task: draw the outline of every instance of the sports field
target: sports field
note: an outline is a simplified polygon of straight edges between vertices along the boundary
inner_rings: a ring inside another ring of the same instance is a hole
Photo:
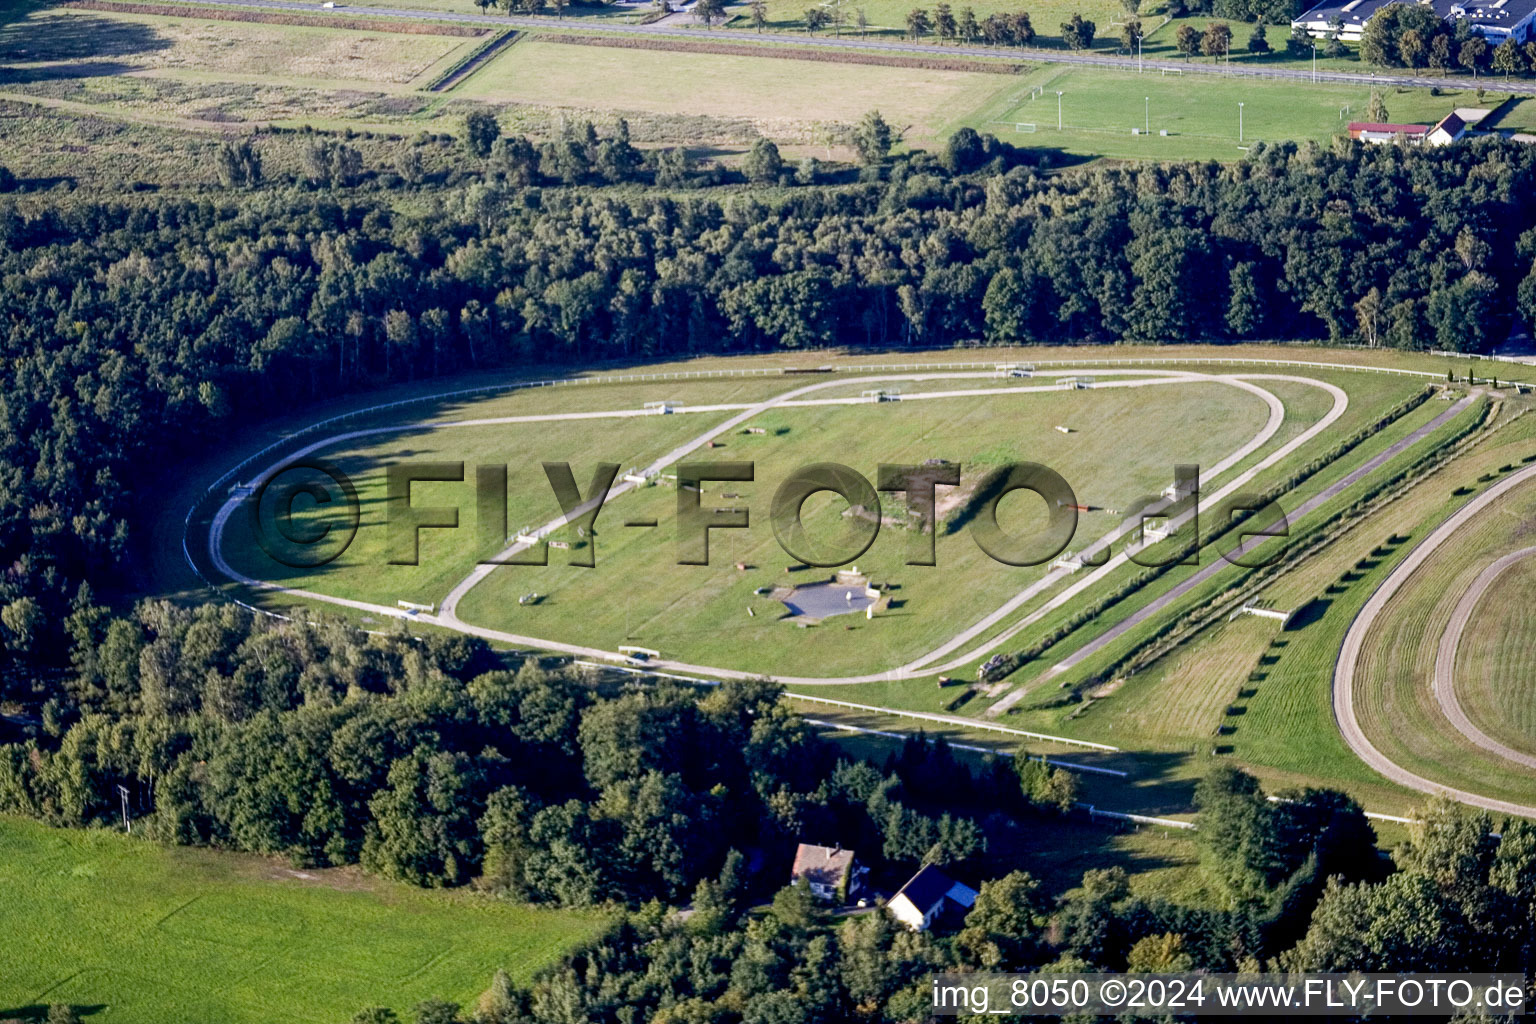
[[[1047,67],[1018,80],[965,120],[969,124],[1019,145],[1058,148],[1069,154],[1156,160],[1205,158],[1234,159],[1255,141],[1326,141],[1363,115],[1371,96],[1370,88],[1302,82],[1219,78],[1192,70],[1184,74]],[[1388,90],[1383,97],[1394,120],[1434,123],[1457,106],[1476,105],[1471,89],[1432,97],[1427,90]]]
[[[471,1005],[499,967],[521,981],[600,926],[599,915],[572,910],[548,911],[477,898],[465,892],[431,891],[376,880],[351,869],[295,871],[279,861],[194,848],[166,847],[101,831],[55,830],[21,819],[0,818],[0,1011],[0,1016],[40,1018],[49,1003],[70,1003],[101,1024],[164,1024],[167,1020],[260,1024],[276,1021],[337,1024],[367,1006],[392,1006],[406,1019],[417,1001],[446,997]]]

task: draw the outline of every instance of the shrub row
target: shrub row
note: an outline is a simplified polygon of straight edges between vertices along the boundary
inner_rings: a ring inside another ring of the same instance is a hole
[[[1283,559],[1259,572],[1256,578],[1217,594],[1169,621],[1109,666],[1073,689],[1075,693],[1113,678],[1127,669],[1137,672],[1165,653],[1159,650],[1153,658],[1146,656],[1155,645],[1175,633],[1177,626],[1188,625],[1192,635],[1302,561],[1348,534],[1377,507],[1377,499],[1389,491],[1397,492],[1418,482],[1440,467],[1449,453],[1486,425],[1491,412],[1491,404],[1485,402],[1477,418],[1396,473],[1380,480],[1352,503],[1309,532],[1302,546],[1291,545]],[[1214,610],[1217,615],[1202,614]]]
[[[73,0],[61,6],[83,10],[192,18],[208,20],[335,28],[403,34],[419,34],[475,38],[492,30],[476,26],[418,22],[402,19],[374,19],[265,12],[169,3],[118,3],[107,0]]]
[[[1085,624],[1097,618],[1111,607],[1157,579],[1204,546],[1215,542],[1243,522],[1241,517],[1233,517],[1216,532],[1202,540],[1197,537],[1183,545],[1165,565],[1149,569],[1124,582],[1116,589],[1080,611],[1028,647],[1007,656],[983,677],[989,681],[1000,680],[1043,653]],[[1434,390],[1426,387],[1351,436],[1328,453],[1309,462],[1261,494],[1262,501],[1275,501],[1377,433],[1386,426],[1412,411],[1429,399]]]
[[[490,56],[519,38],[519,32],[508,29],[498,32],[493,32],[424,86],[425,91],[434,92],[443,91],[455,84]]]
[[[927,70],[971,72],[1017,75],[1028,69],[1027,64],[943,58],[926,58],[846,52],[834,52],[730,43],[696,43],[665,39],[628,38],[566,34],[548,34],[539,41],[591,46],[763,57],[779,59],[913,68]]]

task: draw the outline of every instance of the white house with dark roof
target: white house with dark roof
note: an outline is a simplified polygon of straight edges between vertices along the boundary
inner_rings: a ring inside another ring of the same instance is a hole
[[[973,906],[978,894],[975,890],[950,878],[936,867],[929,865],[919,870],[887,903],[886,908],[898,921],[915,931],[924,931],[947,912],[965,913]]]

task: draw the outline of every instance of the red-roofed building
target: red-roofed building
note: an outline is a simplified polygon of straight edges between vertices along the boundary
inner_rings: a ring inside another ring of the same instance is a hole
[[[1427,125],[1362,122],[1349,122],[1348,131],[1350,137],[1370,144],[1382,144],[1404,142],[1414,145],[1422,145],[1431,128]]]

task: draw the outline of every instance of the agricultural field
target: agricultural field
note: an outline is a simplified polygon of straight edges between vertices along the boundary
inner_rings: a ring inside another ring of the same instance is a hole
[[[1052,147],[1072,155],[1157,160],[1208,158],[1233,159],[1257,141],[1327,141],[1364,112],[1372,94],[1368,87],[1252,79],[1229,81],[1191,71],[1186,74],[1044,67],[1014,82],[965,121],[1020,146]],[[1458,106],[1475,105],[1473,90],[1432,96],[1428,90],[1387,90],[1384,98],[1393,119],[1433,123]],[[1131,135],[1145,128],[1150,134]]]
[[[32,1016],[61,1001],[88,1009],[88,1019],[106,1024],[161,1024],[168,1019],[260,1024],[275,1020],[335,1024],[369,1005],[391,1006],[403,1015],[424,998],[449,998],[472,1004],[499,967],[525,983],[534,971],[601,927],[602,917],[593,912],[543,910],[480,898],[464,891],[433,891],[371,879],[354,869],[296,870],[274,860],[193,848],[167,847],[102,831],[55,830],[22,819],[0,818],[0,980],[0,1016]]]
[[[367,84],[374,87],[402,86],[426,76],[475,42],[472,36],[380,32],[64,9],[35,11],[0,28],[0,56],[10,79],[88,78],[127,75],[219,80]]]
[[[817,128],[856,121],[864,112],[877,107],[908,140],[933,146],[956,111],[974,109],[1014,82],[1012,76],[732,55],[582,46],[528,40],[499,54],[454,92],[456,97],[486,102],[549,105],[613,113],[629,111],[751,119],[769,136],[814,139]]]

